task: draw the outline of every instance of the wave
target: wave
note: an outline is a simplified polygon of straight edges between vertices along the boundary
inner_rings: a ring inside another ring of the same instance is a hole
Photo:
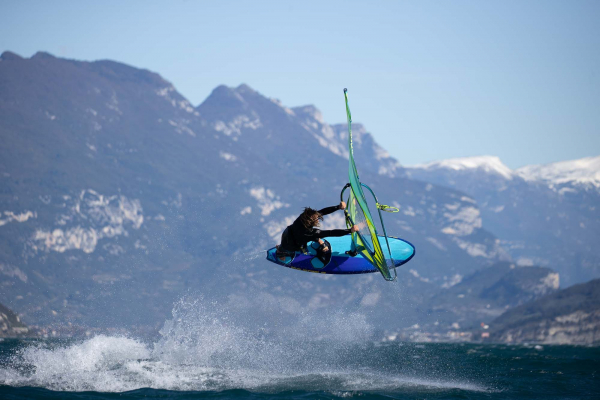
[[[485,387],[454,379],[444,380],[406,376],[394,371],[394,364],[403,360],[389,359],[389,352],[386,348],[374,346],[369,339],[373,328],[367,324],[365,316],[357,313],[299,313],[292,322],[271,318],[272,324],[241,317],[230,304],[206,301],[200,297],[185,297],[174,306],[171,319],[165,322],[157,341],[150,343],[132,337],[100,335],[71,343],[43,342],[27,345],[16,352],[0,371],[0,383],[5,385],[37,387],[61,391],[123,392],[146,388],[185,391],[220,391],[238,389],[268,393],[279,393],[291,390],[340,392],[365,391],[391,391],[418,387],[424,390],[457,389],[472,391],[488,391]]]

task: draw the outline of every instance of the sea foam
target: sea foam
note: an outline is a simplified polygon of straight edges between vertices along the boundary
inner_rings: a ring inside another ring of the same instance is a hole
[[[475,385],[451,381],[447,382],[398,376],[382,368],[362,365],[362,360],[371,350],[364,348],[373,333],[363,314],[348,312],[298,312],[292,320],[271,315],[271,319],[245,318],[231,304],[206,300],[201,297],[188,296],[180,300],[173,308],[172,316],[160,330],[161,337],[157,341],[149,343],[133,338],[100,335],[81,341],[67,343],[43,342],[26,346],[13,356],[9,366],[0,369],[0,383],[13,386],[31,386],[63,391],[121,392],[143,388],[175,390],[214,391],[233,389],[243,389],[262,392],[278,392],[290,390],[353,391],[394,390],[400,387],[449,388],[461,388],[465,390],[485,390]]]

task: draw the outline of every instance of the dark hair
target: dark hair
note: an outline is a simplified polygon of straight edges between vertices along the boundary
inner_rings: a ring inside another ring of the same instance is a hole
[[[313,227],[313,219],[316,214],[317,216],[318,220],[322,221],[323,220],[323,216],[319,213],[320,212],[309,207],[305,207],[301,215],[300,216],[300,220],[304,226],[305,228],[309,229]]]

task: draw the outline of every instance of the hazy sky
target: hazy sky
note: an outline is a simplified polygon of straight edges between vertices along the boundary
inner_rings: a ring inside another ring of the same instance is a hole
[[[342,88],[348,87],[354,121],[363,123],[381,145],[405,165],[461,156],[496,155],[511,167],[600,155],[600,0],[589,1],[294,1],[4,1],[0,2],[0,51],[10,50],[28,58],[40,49],[61,57],[85,60],[110,59],[159,72],[195,105],[201,103],[219,83],[234,87],[244,82],[268,97],[278,98],[287,106],[315,104],[330,124],[345,121]]]

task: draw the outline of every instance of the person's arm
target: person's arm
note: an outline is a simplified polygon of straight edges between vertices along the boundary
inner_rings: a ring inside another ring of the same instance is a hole
[[[351,233],[351,229],[334,229],[332,230],[314,230],[316,231],[312,234],[317,238],[332,237],[337,237],[344,236]]]
[[[322,209],[318,211],[320,214],[324,216],[332,213],[340,209],[338,205],[334,206],[328,207]]]
[[[321,244],[323,243],[321,238],[328,237],[338,237],[346,235],[351,233],[351,229],[344,229],[324,230],[314,229],[309,233],[305,233],[304,237],[306,241],[313,241],[318,242]]]
[[[315,229],[312,234],[313,238],[310,240],[316,241],[322,246],[325,244],[321,238],[328,237],[337,237],[344,236],[351,233],[356,232],[360,229],[355,225],[350,229],[343,229],[325,230],[321,230]],[[324,246],[323,250],[327,251],[329,250],[327,246]]]
[[[319,213],[324,216],[332,213],[338,210],[343,209],[344,209],[346,205],[345,202],[341,202],[340,204],[335,206],[327,207],[323,209],[319,210]]]

